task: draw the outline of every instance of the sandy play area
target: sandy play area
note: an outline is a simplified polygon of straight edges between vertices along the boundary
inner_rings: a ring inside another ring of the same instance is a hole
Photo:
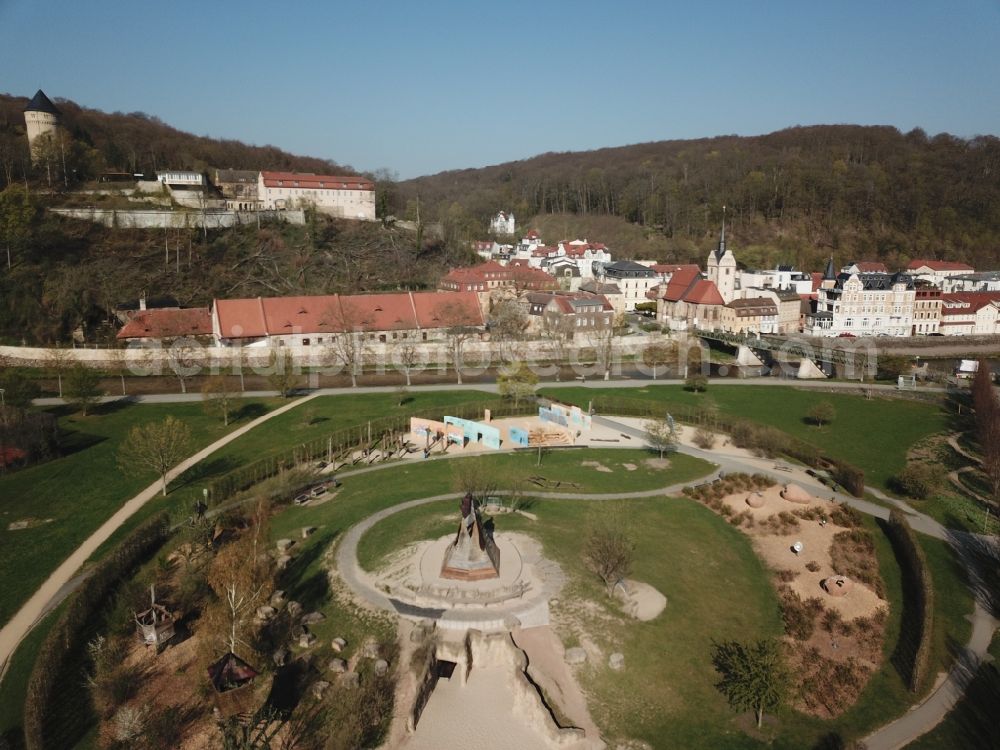
[[[757,493],[742,492],[725,497],[721,500],[737,514],[749,512],[755,521],[752,526],[743,525],[742,529],[752,539],[756,552],[775,571],[792,571],[795,575],[788,583],[789,587],[804,600],[813,597],[821,599],[825,607],[837,611],[845,621],[870,616],[887,605],[871,589],[857,581],[850,582],[850,590],[846,595],[834,596],[827,592],[820,583],[826,579],[835,576],[831,560],[831,545],[836,534],[847,529],[830,521],[828,514],[833,509],[830,502],[810,496],[803,502],[791,502],[781,496],[782,486],[774,486],[762,491],[748,503],[748,496]],[[798,528],[788,533],[775,533],[778,513],[785,512],[806,511],[816,509],[828,515],[824,525],[818,520],[798,519]],[[796,553],[791,546],[801,541],[801,552]],[[774,522],[775,526],[769,525],[769,518]],[[759,508],[752,506],[762,502]]]

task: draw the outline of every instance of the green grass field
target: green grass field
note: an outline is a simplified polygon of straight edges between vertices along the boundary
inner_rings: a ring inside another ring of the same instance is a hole
[[[678,385],[626,389],[563,387],[547,387],[541,390],[542,395],[585,406],[589,401],[599,397],[641,399],[660,409],[675,404],[695,406],[709,396],[718,404],[721,414],[734,416],[773,426],[819,447],[832,456],[845,460],[863,469],[869,484],[885,489],[889,479],[904,467],[907,449],[916,441],[947,428],[947,416],[939,406],[922,402],[888,399],[867,400],[859,396],[771,386],[731,386],[713,383],[705,394],[690,393]],[[807,423],[806,416],[811,406],[820,401],[829,401],[835,408],[836,416],[832,424],[819,428]]]
[[[245,421],[249,416],[226,428],[219,419],[206,415],[199,403],[177,404],[117,404],[106,406],[85,417],[75,414],[63,415],[60,420],[67,456],[0,477],[0,568],[4,573],[4,584],[0,589],[0,625],[5,622],[62,560],[128,499],[155,480],[155,474],[125,475],[117,466],[117,451],[132,426],[163,420],[168,414],[182,420],[192,433],[191,452],[210,443]],[[266,412],[276,401],[248,401],[245,405],[253,416]],[[10,531],[9,523],[31,519],[33,526]]]
[[[692,481],[713,471],[713,465],[699,459],[681,454],[671,455],[668,468],[652,468],[644,462],[653,455],[647,451],[627,449],[593,449],[589,450],[555,451],[544,456],[541,466],[537,466],[534,452],[489,456],[490,463],[497,467],[499,475],[510,478],[541,475],[547,479],[575,483],[578,487],[567,486],[549,491],[561,492],[606,493],[648,490]],[[399,539],[417,541],[436,538],[454,529],[455,518],[445,521],[438,512],[421,508],[391,516],[367,532],[360,540],[358,551],[359,562],[365,570],[376,570],[390,553],[399,548]],[[528,482],[522,484],[528,497],[536,487]],[[593,462],[613,471],[597,471]],[[498,522],[505,523],[509,516],[502,515]],[[450,502],[450,512],[457,506],[455,502]],[[440,467],[451,471],[450,465]],[[537,501],[530,500],[532,509]],[[631,471],[626,465],[637,467]]]

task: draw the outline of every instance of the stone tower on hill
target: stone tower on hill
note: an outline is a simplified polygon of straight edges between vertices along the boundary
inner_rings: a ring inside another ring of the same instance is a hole
[[[34,145],[39,137],[47,134],[54,137],[60,122],[60,111],[40,88],[25,108],[24,113],[29,148],[33,162],[37,161]]]
[[[707,276],[710,281],[714,282],[725,303],[731,302],[735,297],[736,273],[736,262],[734,254],[726,248],[725,229],[725,207],[724,205],[722,229],[718,248],[709,253],[706,265]]]

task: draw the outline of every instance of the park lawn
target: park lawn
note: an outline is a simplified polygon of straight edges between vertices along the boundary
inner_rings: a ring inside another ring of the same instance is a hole
[[[64,432],[64,447],[69,453],[57,459],[8,474],[0,478],[0,567],[4,574],[4,584],[0,589],[0,625],[7,622],[13,614],[59,564],[125,501],[157,479],[152,473],[133,476],[124,474],[117,466],[117,451],[132,427],[165,419],[169,415],[181,420],[190,428],[192,453],[242,424],[250,415],[225,427],[217,418],[206,415],[200,403],[144,404],[114,402],[98,408],[88,416],[61,413],[60,425]],[[266,412],[277,402],[273,400],[246,401],[242,408],[254,417]],[[9,530],[9,524],[22,519],[35,519],[42,523],[18,530]]]
[[[589,401],[602,397],[646,400],[661,410],[672,404],[696,406],[708,396],[718,404],[721,414],[734,416],[773,426],[817,446],[833,457],[844,460],[864,470],[867,483],[885,490],[891,477],[904,468],[908,448],[922,438],[948,429],[947,416],[939,405],[899,399],[877,398],[870,401],[860,396],[777,386],[730,386],[713,380],[706,393],[698,394],[684,390],[679,384],[630,389],[563,387],[547,387],[539,391],[542,395],[586,407]],[[807,423],[806,416],[812,406],[819,401],[830,401],[837,413],[832,424],[819,428]]]
[[[439,409],[444,416],[448,406],[498,400],[496,395],[481,391],[422,391],[407,393],[401,406],[399,394],[391,392],[327,396],[320,396],[272,419],[265,430],[253,430],[226,446],[200,465],[193,468],[177,481],[186,484],[177,495],[183,503],[191,503],[201,498],[201,489],[216,478],[256,460],[285,453],[300,445],[321,439],[341,429],[358,427],[360,439],[367,421],[385,417]],[[219,503],[224,498],[213,498]]]
[[[626,449],[555,450],[543,456],[542,466],[535,466],[536,454],[532,452],[488,456],[487,460],[496,467],[499,475],[507,478],[540,475],[551,481],[570,482],[576,485],[544,490],[530,483],[521,483],[528,498],[539,492],[590,493],[606,493],[645,491],[691,482],[712,472],[714,466],[702,460],[682,454],[671,454],[669,468],[653,468],[643,463],[654,454],[645,451]],[[400,547],[399,540],[406,539],[412,542],[437,538],[457,528],[457,503],[450,501],[449,516],[446,520],[442,514],[422,507],[390,516],[363,535],[358,546],[359,563],[366,570],[375,570],[386,562],[389,556]],[[603,473],[592,466],[582,466],[588,462],[595,462],[613,471]],[[633,472],[626,469],[625,464],[637,467]],[[509,516],[501,515],[498,522],[503,523]]]
[[[0,685],[0,738],[7,740],[8,746],[0,742],[0,747],[23,748],[23,714],[27,685],[33,668],[35,657],[45,638],[66,606],[65,602],[44,617],[24,639],[11,657],[8,668]]]

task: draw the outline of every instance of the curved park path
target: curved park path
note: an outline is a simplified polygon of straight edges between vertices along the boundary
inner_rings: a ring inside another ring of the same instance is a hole
[[[870,488],[871,494],[902,509],[914,529],[950,543],[967,569],[975,595],[971,637],[955,667],[928,697],[905,714],[863,739],[868,750],[896,750],[936,726],[961,697],[970,674],[984,658],[994,631],[999,624],[990,614],[989,603],[974,561],[975,553],[984,551],[997,555],[996,540],[980,535],[950,530],[906,504]],[[128,501],[59,566],[0,631],[0,680],[17,646],[46,612],[66,593],[76,572],[106,540],[159,491],[159,480]],[[797,467],[779,461],[727,454],[719,450],[707,451],[681,445],[680,451],[716,464],[720,468],[698,481],[705,481],[721,472],[764,473],[779,483],[793,479],[818,496],[844,502],[869,515],[887,519],[889,512],[887,507],[832,491]],[[337,549],[337,565],[347,585],[372,605],[392,611],[399,611],[389,598],[368,583],[357,562],[357,544],[364,532],[391,514],[427,503],[459,497],[451,493],[409,501],[377,512],[348,530]],[[168,482],[222,447],[270,419],[318,396],[365,391],[389,391],[393,388],[324,389],[294,401],[248,423],[186,459],[168,473]],[[590,500],[662,496],[679,492],[683,484],[648,491],[605,494],[563,493],[532,493],[539,498],[566,500]],[[594,420],[629,436],[644,439],[643,431],[622,421],[596,416]],[[594,387],[630,387],[650,385],[650,381],[627,382],[598,381]],[[145,401],[181,401],[187,398],[167,395],[141,398]],[[414,386],[414,390],[453,390],[455,385]],[[394,466],[387,464],[340,474],[344,477]],[[467,384],[466,389],[495,390],[495,384]]]
[[[0,630],[0,680],[5,674],[10,658],[20,643],[37,623],[66,592],[67,586],[79,570],[101,545],[133,515],[160,492],[161,484],[158,478],[154,483],[126,502],[71,554],[59,566]],[[183,461],[168,472],[166,478],[168,483],[216,451],[267,421],[296,407],[318,396],[317,392],[293,401],[266,414],[231,432]]]

